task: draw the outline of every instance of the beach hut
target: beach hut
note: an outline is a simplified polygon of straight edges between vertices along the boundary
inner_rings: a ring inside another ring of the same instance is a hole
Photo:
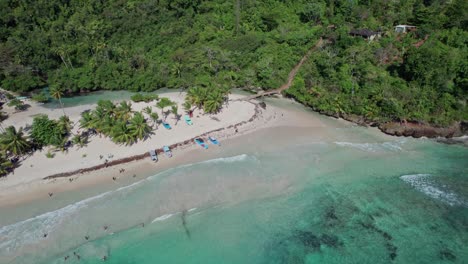
[[[381,32],[379,31],[373,31],[369,29],[354,29],[349,32],[349,34],[352,36],[357,36],[362,37],[370,41],[375,40],[373,39],[377,38],[381,37]]]

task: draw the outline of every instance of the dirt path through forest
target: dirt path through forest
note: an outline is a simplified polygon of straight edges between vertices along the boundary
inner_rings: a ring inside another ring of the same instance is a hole
[[[264,96],[268,96],[276,94],[280,94],[291,86],[294,79],[297,73],[303,64],[310,56],[316,49],[322,47],[323,41],[321,37],[314,46],[307,51],[307,52],[295,66],[290,72],[288,76],[287,82],[278,88],[274,90],[266,92],[262,91],[254,95],[244,98],[242,99],[245,100],[251,100],[260,97]]]

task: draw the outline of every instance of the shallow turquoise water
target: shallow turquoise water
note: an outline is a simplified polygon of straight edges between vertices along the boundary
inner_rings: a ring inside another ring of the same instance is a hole
[[[358,127],[338,127],[330,130],[326,139],[312,136],[312,130],[294,128],[263,131],[238,139],[246,143],[229,142],[220,158],[170,169],[127,187],[87,199],[33,219],[0,228],[0,256],[13,263],[103,263],[102,257],[106,256],[106,263],[369,263],[468,263],[468,148],[444,145],[427,140],[389,138]],[[40,237],[45,232],[49,233],[46,239]]]
[[[100,100],[109,100],[113,101],[118,100],[130,100],[131,96],[136,93],[123,90],[119,90],[117,91],[97,91],[82,95],[78,96],[69,97],[65,97],[61,98],[62,104],[63,102],[64,107],[72,107],[81,105],[96,104]],[[44,107],[53,109],[61,107],[58,100],[51,99],[51,101],[43,105]],[[179,91],[174,89],[170,90],[166,89],[162,89],[154,92],[158,94],[163,94],[169,92],[175,92]],[[144,91],[140,93],[145,94]]]

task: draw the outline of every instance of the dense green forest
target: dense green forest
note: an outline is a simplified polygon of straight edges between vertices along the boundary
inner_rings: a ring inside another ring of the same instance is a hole
[[[364,116],[370,120],[414,120],[446,125],[456,120],[468,120],[468,80],[466,74],[468,67],[468,0],[397,0],[393,1],[371,0],[240,0],[222,1],[184,0],[98,1],[38,0],[2,0],[0,4],[0,79],[2,88],[21,93],[30,93],[48,85],[52,89],[63,89],[66,94],[103,89],[115,90],[152,91],[162,87],[177,88],[225,88],[274,89],[284,83],[290,70],[321,36],[327,44],[311,56],[294,81],[293,87],[286,91],[287,95],[317,110],[332,113],[350,113]],[[382,37],[371,41],[348,34],[353,29],[368,29],[382,32]],[[406,34],[396,34],[393,27],[399,24],[417,25],[417,30]]]

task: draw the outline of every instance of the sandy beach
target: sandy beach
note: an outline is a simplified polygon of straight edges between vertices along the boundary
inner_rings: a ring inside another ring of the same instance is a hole
[[[44,180],[48,176],[69,172],[104,164],[106,158],[109,162],[146,153],[151,149],[157,149],[165,145],[170,145],[183,142],[200,135],[211,135],[223,140],[255,131],[266,127],[290,125],[323,126],[319,120],[307,120],[295,112],[269,105],[264,109],[259,107],[257,103],[237,100],[245,96],[234,94],[230,94],[228,103],[217,115],[205,115],[196,109],[192,118],[194,125],[189,127],[182,119],[176,126],[174,115],[169,115],[166,121],[172,125],[173,130],[166,130],[161,126],[154,130],[154,134],[148,139],[129,146],[118,145],[112,142],[108,137],[92,136],[87,146],[80,148],[74,146],[65,153],[58,151],[53,158],[46,158],[47,149],[37,151],[23,160],[21,166],[8,176],[0,179],[0,207],[29,201],[38,197],[47,197],[48,192],[55,194],[69,190],[109,181],[117,174],[121,178],[127,178],[138,177],[191,161],[203,150],[194,144],[185,144],[173,150],[174,157],[169,159],[159,154],[160,162],[154,163],[148,158],[117,165],[95,171],[77,174],[63,178]],[[13,124],[17,127],[24,126],[31,123],[36,114],[47,114],[51,118],[58,118],[63,114],[61,109],[50,110],[38,104],[30,103],[31,107],[26,111],[12,114],[4,123],[4,127]],[[96,105],[84,105],[65,108],[65,112],[75,124],[72,132],[79,132],[79,125],[80,113],[88,109],[93,109]],[[184,93],[174,92],[163,95],[178,103],[180,110],[185,97]],[[149,103],[132,103],[133,110],[138,111],[148,106],[152,106],[154,111],[161,112],[155,106],[154,102]],[[121,169],[125,170],[120,174]]]

